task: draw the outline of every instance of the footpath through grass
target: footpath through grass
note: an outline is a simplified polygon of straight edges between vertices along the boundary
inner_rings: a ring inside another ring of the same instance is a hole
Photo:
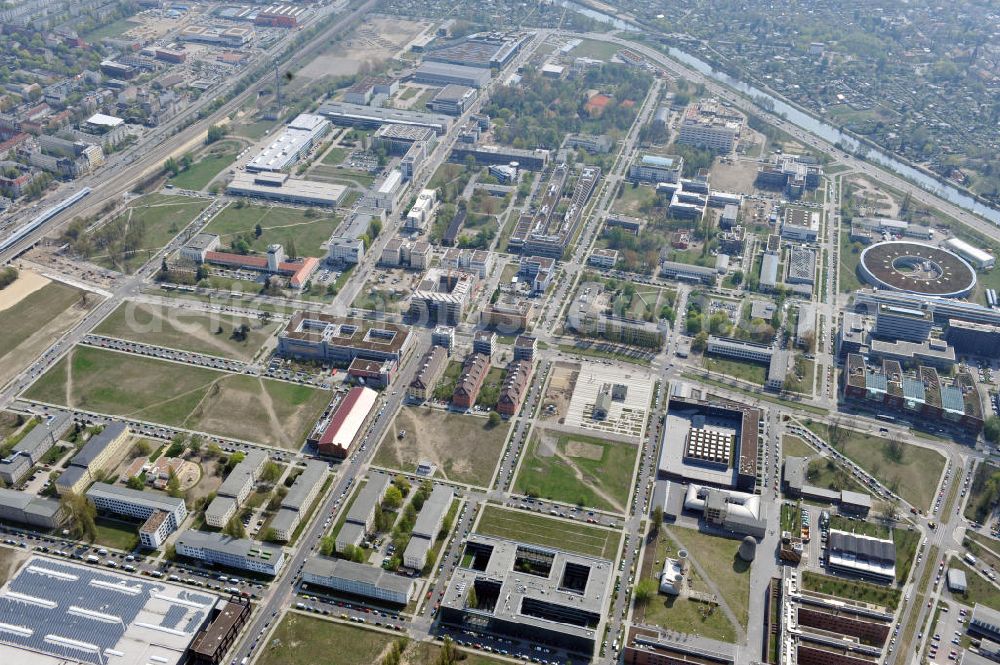
[[[685,528],[675,528],[667,530],[668,534],[685,547],[692,557],[711,578],[718,588],[723,598],[743,627],[747,627],[750,580],[750,564],[739,558],[737,554],[741,541],[716,536]]]

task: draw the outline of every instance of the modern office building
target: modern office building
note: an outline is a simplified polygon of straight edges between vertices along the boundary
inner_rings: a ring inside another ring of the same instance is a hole
[[[684,510],[701,514],[707,524],[719,529],[742,535],[750,535],[761,539],[765,535],[767,528],[767,504],[761,501],[760,495],[690,483],[687,488],[683,502]]]
[[[989,639],[996,642],[1000,642],[1000,612],[980,603],[976,603],[969,621],[967,630],[972,635]]]
[[[188,529],[175,540],[175,550],[178,555],[213,564],[231,568],[246,570],[271,576],[277,576],[285,562],[285,552],[281,547],[265,543],[260,543],[245,539],[235,539],[220,533],[203,532]]]
[[[890,340],[903,340],[913,342],[923,342],[929,339],[933,323],[933,316],[927,309],[918,309],[906,308],[884,304],[878,307],[875,314],[875,325],[872,332],[874,336]]]
[[[681,281],[714,285],[718,279],[718,274],[715,268],[691,265],[683,263],[664,261],[660,265],[660,273],[662,277],[669,279],[674,279]]]
[[[366,598],[402,606],[406,605],[413,596],[416,582],[412,578],[394,574],[375,566],[322,556],[308,558],[302,570],[302,580],[307,584]]]
[[[722,104],[719,100],[713,98],[699,101],[689,105],[682,116],[677,142],[681,144],[708,148],[728,154],[735,148],[745,119],[740,113]]]
[[[481,166],[517,164],[517,168],[533,171],[542,171],[549,162],[549,152],[545,150],[528,150],[502,146],[473,144],[469,145],[456,143],[449,154],[449,161],[457,163],[464,163],[467,158],[471,156]]]
[[[786,284],[805,284],[810,285],[814,284],[816,277],[816,252],[811,249],[799,246],[793,246],[789,252],[785,280]]]
[[[947,342],[952,345],[957,353],[967,354],[988,357],[995,357],[1000,347],[1000,325],[980,324],[957,320],[952,320],[949,324],[945,336]]]
[[[683,170],[683,158],[679,156],[669,155],[641,154],[629,167],[629,179],[637,182],[662,183],[675,183],[679,181]]]
[[[328,240],[327,257],[327,262],[332,264],[355,265],[359,264],[364,256],[364,242],[362,238],[353,238],[341,236],[333,236]]]
[[[783,213],[781,229],[781,237],[802,242],[815,242],[818,235],[820,223],[820,212],[814,210],[792,206],[786,206]]]
[[[588,263],[596,268],[609,269],[613,268],[617,263],[619,258],[619,254],[618,250],[608,249],[601,249],[593,249],[588,258]]]
[[[444,521],[454,498],[454,492],[452,488],[444,485],[436,485],[429,496],[425,501],[414,524],[411,538],[403,554],[403,563],[406,567],[420,572],[428,562],[427,557],[437,539]]]
[[[146,521],[139,529],[141,544],[146,548],[155,549],[161,546],[169,535],[178,529],[183,522],[188,512],[183,498],[174,498],[158,493],[142,491],[116,485],[110,485],[103,483],[95,483],[86,493],[87,499],[94,505],[98,512],[125,516]]]
[[[373,527],[377,507],[381,505],[390,484],[390,477],[383,473],[372,473],[365,484],[358,492],[348,512],[343,525],[335,540],[335,548],[338,553],[343,553],[348,546],[359,546]]]
[[[227,185],[227,193],[231,195],[249,197],[302,205],[313,206],[334,207],[340,205],[347,190],[345,186],[339,184],[322,182],[290,177],[287,173],[269,172],[248,173],[240,171],[236,173]]]
[[[475,278],[466,272],[447,271],[437,268],[431,268],[427,272],[411,296],[408,315],[423,325],[432,324],[458,325],[464,319],[465,311],[474,294],[475,288]]]
[[[375,128],[388,124],[431,128],[438,135],[443,135],[448,131],[453,119],[447,115],[400,109],[378,107],[329,101],[322,104],[316,112],[331,120],[334,124]]]
[[[81,494],[95,479],[95,475],[109,468],[123,457],[130,441],[130,431],[123,422],[111,422],[100,432],[92,436],[72,459],[69,465],[55,481],[56,487],[60,494],[68,493]]]
[[[458,630],[472,625],[493,634],[503,635],[564,649],[590,658],[600,645],[603,625],[611,599],[614,565],[608,560],[472,533],[466,541],[464,552],[440,602],[439,621]],[[471,589],[475,589],[475,604],[468,603]],[[526,578],[525,567],[532,571]]]
[[[433,217],[436,201],[436,190],[428,189],[423,189],[418,195],[414,204],[407,213],[404,222],[404,229],[408,230],[419,231],[424,230]]]
[[[375,131],[371,138],[373,148],[384,148],[389,155],[401,156],[406,154],[414,144],[422,142],[433,143],[436,136],[434,130],[427,126],[394,124],[384,124]]]
[[[673,634],[663,634],[657,629],[651,626],[631,626],[628,631],[623,647],[623,665],[736,665],[735,653],[732,645],[702,638],[695,642],[687,640],[677,640]]]
[[[246,170],[252,173],[284,171],[293,165],[328,133],[331,123],[320,115],[304,113],[295,117],[274,140],[245,165]]]
[[[471,105],[478,95],[477,91],[473,88],[461,85],[450,84],[444,86],[427,104],[428,108],[435,112],[456,116],[462,115]]]
[[[345,367],[356,358],[371,360],[392,360],[400,365],[409,352],[412,344],[411,335],[406,327],[386,322],[373,322],[362,319],[350,319],[313,312],[296,312],[279,336],[277,350],[280,355],[318,361]]]
[[[281,501],[279,509],[268,527],[273,530],[275,539],[286,542],[291,539],[303,516],[307,514],[311,505],[316,498],[324,484],[329,467],[326,463],[314,460],[307,460],[301,473],[296,477],[284,498]]]
[[[489,68],[472,67],[456,64],[426,61],[417,67],[411,76],[411,80],[417,83],[446,86],[452,84],[478,89],[483,87],[491,80],[491,72]]]
[[[840,512],[863,517],[867,516],[872,506],[871,496],[867,494],[845,490],[833,490],[828,488],[811,485],[808,481],[808,470],[809,458],[803,457],[785,457],[782,480],[784,490],[790,497],[800,497],[814,501],[838,504]]]

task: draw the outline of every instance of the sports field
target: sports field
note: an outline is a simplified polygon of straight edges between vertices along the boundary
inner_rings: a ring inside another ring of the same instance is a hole
[[[404,407],[399,412],[380,445],[373,464],[412,473],[420,461],[428,461],[436,466],[434,477],[488,488],[501,454],[510,426],[509,420],[490,428],[486,418],[465,414],[455,414],[422,407]],[[398,435],[404,429],[406,434],[402,439]]]
[[[88,293],[87,305],[83,303],[81,290],[56,282],[49,282],[37,290],[25,296],[5,309],[0,309],[0,385],[4,384],[36,358],[41,352],[82,318],[91,306],[99,302],[99,297]]]
[[[614,560],[617,555],[621,540],[621,531],[548,517],[524,511],[508,510],[495,505],[486,505],[483,510],[475,531],[478,533],[516,540],[602,558]]]
[[[97,334],[149,344],[246,361],[252,360],[255,354],[280,324],[275,322],[265,324],[257,319],[197,311],[129,301],[122,304],[94,330]],[[240,340],[232,334],[242,324],[250,326],[246,339]]]
[[[328,239],[338,223],[338,217],[322,210],[308,213],[304,210],[276,206],[270,207],[254,205],[239,207],[232,203],[219,213],[203,231],[220,235],[222,247],[226,247],[241,234],[250,242],[250,250],[265,253],[268,246],[275,243],[283,245],[287,255],[293,255],[292,248],[297,256],[312,257],[325,257],[325,251],[321,247]],[[262,234],[257,238],[255,230],[258,223],[261,227]]]
[[[631,488],[637,450],[637,446],[578,435],[561,435],[543,430],[536,430],[521,463],[515,484],[515,491],[552,500],[624,513]]]
[[[297,449],[329,400],[330,393],[301,385],[242,375],[230,374],[209,369],[78,345],[25,392],[26,398],[104,414],[115,415],[253,441],[290,449]]]

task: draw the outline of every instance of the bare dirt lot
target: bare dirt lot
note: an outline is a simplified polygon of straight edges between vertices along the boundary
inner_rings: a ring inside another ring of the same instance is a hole
[[[580,370],[580,364],[557,362],[553,368],[547,389],[543,399],[543,408],[540,415],[541,421],[550,421],[555,420],[562,425],[564,421]]]
[[[352,75],[358,73],[365,63],[374,64],[394,57],[396,53],[427,27],[428,23],[408,21],[396,18],[375,18],[360,26],[353,34],[350,40],[336,44],[334,48],[321,54],[297,72],[298,76],[313,79],[318,79],[329,76]]]
[[[425,407],[404,407],[397,416],[392,427],[386,434],[375,457],[374,464],[410,472],[415,471],[419,462],[429,462],[436,467],[435,477],[483,487],[489,486],[509,429],[509,423],[505,422],[491,428],[484,417],[465,414],[456,414]],[[397,436],[404,429],[407,434],[401,439]]]
[[[49,279],[35,272],[28,270],[21,270],[18,275],[17,279],[10,285],[0,291],[0,311],[6,310],[12,307],[34,292],[39,290],[51,282]]]
[[[723,163],[717,159],[711,170],[711,181],[713,189],[717,189],[728,192],[749,194],[755,191],[754,182],[760,165],[754,160],[737,160],[730,164]]]

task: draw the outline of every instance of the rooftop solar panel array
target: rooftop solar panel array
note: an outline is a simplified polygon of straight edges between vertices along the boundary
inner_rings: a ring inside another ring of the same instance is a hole
[[[39,557],[31,558],[0,593],[0,643],[74,662],[102,665],[109,661],[109,652],[117,646],[149,602],[157,598],[169,602],[173,594],[165,584],[137,579],[99,570]],[[181,604],[169,604],[161,615],[160,627],[171,630],[181,630],[193,637],[205,620],[214,602],[212,597],[200,595],[204,607],[200,609]]]

